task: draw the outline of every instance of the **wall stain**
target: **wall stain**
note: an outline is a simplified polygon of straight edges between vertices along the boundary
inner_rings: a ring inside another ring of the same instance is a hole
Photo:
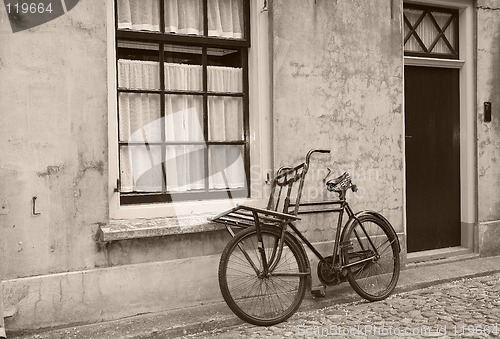
[[[46,171],[42,172],[37,172],[37,175],[40,177],[49,177],[53,175],[57,174],[64,171],[64,167],[66,167],[63,164],[59,165],[48,165]]]
[[[84,166],[80,168],[81,173],[85,173],[88,170],[94,170],[98,172],[99,174],[103,175],[104,173],[104,163],[101,159],[100,161],[94,162],[86,162],[82,165]]]
[[[104,168],[105,164],[102,160],[96,161],[88,161],[84,159],[84,155],[81,153],[79,153],[78,158],[78,172],[74,180],[75,192],[75,196],[79,196],[76,191],[76,187],[83,178],[84,177],[86,172],[89,171],[95,171],[99,173],[102,177],[104,174]]]

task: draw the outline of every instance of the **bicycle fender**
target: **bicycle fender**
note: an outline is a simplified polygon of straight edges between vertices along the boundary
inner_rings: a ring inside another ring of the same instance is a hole
[[[286,231],[286,236],[287,236],[293,241],[294,241],[302,253],[302,254],[306,260],[306,263],[307,269],[311,270],[310,263],[307,253],[301,241],[299,241],[299,239],[290,232]]]
[[[312,278],[310,261],[306,251],[301,241],[295,236],[290,232],[286,231],[286,232],[285,236],[291,240],[291,241],[296,243],[297,247],[300,249],[301,253],[305,259],[306,263],[306,269],[310,272],[307,276],[306,281],[306,289],[311,292],[312,286]]]
[[[356,213],[355,214],[352,218],[350,218],[345,226],[342,231],[341,238],[342,239],[344,238],[344,234],[349,227],[350,227],[352,223],[356,222],[356,219],[360,218],[361,216],[368,215],[373,217],[377,219],[382,223],[388,226],[390,230],[392,230],[393,231],[397,242],[399,253],[401,252],[401,248],[398,236],[394,229],[390,223],[384,216],[377,212],[370,210],[363,210],[365,211],[360,211]]]

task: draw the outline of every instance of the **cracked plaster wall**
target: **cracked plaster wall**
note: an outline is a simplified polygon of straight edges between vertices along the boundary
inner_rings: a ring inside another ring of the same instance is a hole
[[[480,254],[485,255],[500,254],[500,114],[500,0],[478,0],[477,5],[477,113],[478,200],[479,238]],[[492,103],[492,122],[484,122],[484,114],[483,103],[488,101]]]
[[[44,24],[22,32],[12,33],[4,6],[0,7],[0,107],[0,203],[6,207],[0,215],[0,276],[2,280],[91,268],[105,264],[105,257],[96,247],[95,236],[100,224],[107,223],[108,214],[107,197],[107,124],[106,1],[85,0],[65,15]],[[32,196],[37,196],[36,207],[39,216],[32,215]]]
[[[392,222],[398,232],[403,232],[403,110],[403,85],[401,18],[401,5],[399,1],[383,0],[323,1],[275,0],[271,2],[273,50],[273,139],[275,167],[300,163],[310,148],[328,148],[332,150],[331,156],[318,155],[309,173],[303,200],[321,200],[325,195],[321,182],[328,164],[337,175],[348,169],[359,188],[359,193],[350,195],[350,200],[355,210],[370,209],[381,212]],[[307,230],[306,235],[317,241],[325,239],[329,225],[324,215],[308,216],[299,228]]]

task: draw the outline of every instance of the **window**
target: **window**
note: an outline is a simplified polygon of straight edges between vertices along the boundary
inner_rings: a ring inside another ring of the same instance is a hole
[[[404,24],[405,32],[404,47],[405,55],[455,59],[459,59],[458,34],[458,10],[454,9],[439,8],[416,5],[404,4]]]
[[[122,204],[134,204],[248,196],[249,178],[249,114],[248,91],[249,0],[116,0],[116,34],[118,121],[118,136],[120,179],[118,185]]]

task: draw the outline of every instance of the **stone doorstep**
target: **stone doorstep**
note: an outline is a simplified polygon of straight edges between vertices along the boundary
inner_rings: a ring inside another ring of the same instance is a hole
[[[479,258],[479,254],[474,252],[470,249],[463,247],[458,246],[456,247],[419,252],[407,254],[407,258],[406,269],[409,269],[426,266],[432,266],[442,264],[468,260],[475,259]]]
[[[119,320],[55,330],[46,330],[42,332],[16,336],[16,333],[9,333],[9,339],[51,339],[82,338],[105,339],[126,338],[130,339],[149,338],[171,338],[238,325],[244,323],[232,313],[224,302],[212,303],[158,313],[141,315]],[[440,263],[433,265],[417,267],[401,271],[400,279],[394,293],[401,293],[465,278],[470,278],[489,275],[500,272],[500,256],[478,258],[457,262]],[[347,282],[338,286],[327,288],[326,297],[315,299],[308,292],[298,312],[324,308],[329,306],[333,303],[343,303],[362,300],[351,288]]]

